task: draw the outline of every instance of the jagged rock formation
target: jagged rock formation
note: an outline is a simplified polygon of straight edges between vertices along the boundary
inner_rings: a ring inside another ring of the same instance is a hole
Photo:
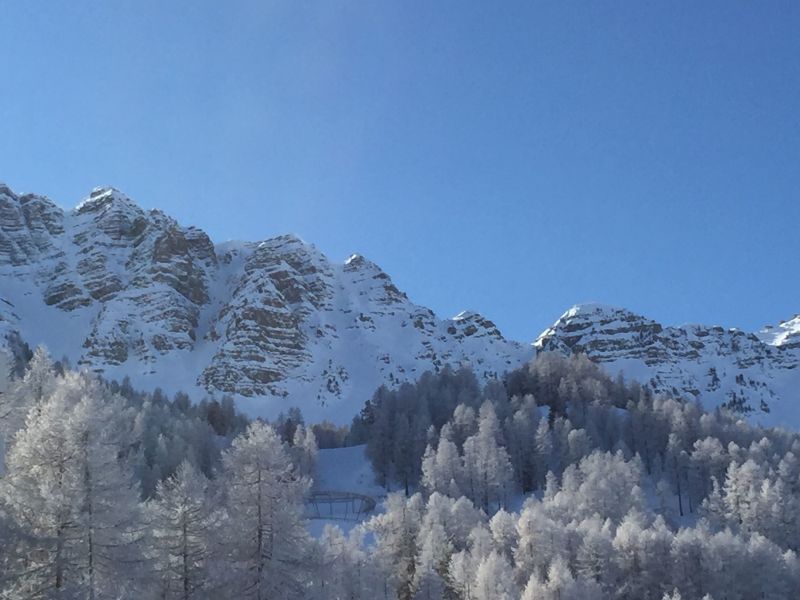
[[[287,408],[290,404],[341,421],[350,419],[377,386],[415,379],[424,371],[469,362],[482,377],[494,377],[516,367],[533,354],[528,346],[504,339],[493,323],[475,313],[463,313],[453,319],[440,319],[430,310],[412,303],[377,265],[356,254],[342,264],[331,261],[314,247],[293,236],[283,236],[257,243],[229,243],[215,246],[201,230],[182,226],[158,210],[145,211],[122,193],[110,188],[98,188],[72,211],[64,211],[45,197],[18,194],[0,185],[0,334],[8,344],[20,337],[32,345],[45,342],[57,358],[65,355],[74,363],[115,378],[129,375],[135,384],[147,388],[159,386],[168,391],[197,388],[211,394],[229,393],[249,401],[254,412],[271,413],[270,407]]]
[[[289,235],[254,243],[237,242],[215,245],[202,230],[180,225],[158,210],[144,210],[116,189],[99,188],[73,210],[66,212],[45,197],[17,194],[0,183],[0,342],[19,356],[21,343],[48,345],[54,356],[118,379],[128,375],[138,387],[221,395],[229,392],[254,413],[270,415],[293,404],[301,406],[309,417],[348,421],[378,386],[416,379],[423,371],[469,363],[481,378],[492,378],[519,366],[537,351],[582,352],[608,369],[642,381],[658,391],[701,400],[707,405],[724,405],[771,422],[800,423],[800,410],[794,415],[800,381],[800,316],[753,334],[734,329],[700,326],[667,327],[627,310],[599,305],[579,305],[569,310],[530,346],[505,339],[491,321],[474,312],[464,312],[451,319],[439,319],[431,310],[413,303],[378,266],[358,254],[341,263],[332,262],[313,246]]]
[[[689,325],[678,327],[666,327],[652,320],[624,309],[595,304],[573,306],[533,343],[537,351],[581,352],[585,354],[611,371],[639,380],[657,391],[690,399],[699,399],[707,406],[723,405],[754,416],[765,422],[797,423],[794,415],[800,381],[800,354],[798,350],[800,319],[796,318],[775,328],[768,328],[756,334],[715,326]],[[777,412],[779,418],[766,417],[770,412]]]

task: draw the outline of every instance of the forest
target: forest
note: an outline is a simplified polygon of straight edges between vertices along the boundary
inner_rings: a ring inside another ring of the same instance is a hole
[[[791,431],[761,428],[724,409],[704,410],[700,403],[658,395],[636,382],[610,377],[583,355],[540,354],[529,364],[483,387],[467,367],[424,374],[417,382],[377,390],[347,430],[324,424],[306,425],[296,409],[272,423],[239,415],[232,399],[193,401],[185,394],[144,393],[53,362],[40,347],[22,371],[0,367],[0,433],[4,444],[0,493],[0,598],[85,599],[254,599],[641,600],[735,600],[796,598],[800,585],[800,435]],[[363,443],[377,479],[389,495],[372,516],[348,531],[329,524],[318,538],[309,534],[303,507],[314,480],[318,447]]]

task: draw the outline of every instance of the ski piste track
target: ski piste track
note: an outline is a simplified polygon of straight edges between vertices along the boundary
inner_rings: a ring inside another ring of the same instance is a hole
[[[353,492],[324,490],[311,492],[306,504],[306,517],[310,519],[340,520],[347,521],[359,521],[376,508],[376,500],[370,496]]]

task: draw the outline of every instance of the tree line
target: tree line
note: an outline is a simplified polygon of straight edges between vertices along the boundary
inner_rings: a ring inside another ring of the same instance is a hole
[[[794,597],[800,588],[797,553],[800,542],[800,438],[796,432],[758,427],[726,409],[703,410],[699,403],[659,395],[638,383],[610,377],[584,356],[543,353],[526,366],[507,375],[504,380],[481,388],[469,369],[446,369],[394,390],[379,388],[356,420],[379,481],[401,492],[373,523],[379,557],[385,551],[395,567],[393,589],[398,598],[452,598],[478,600],[493,598],[615,598],[638,599],[672,597],[733,599]],[[438,514],[442,505],[457,505],[459,512],[470,506],[467,529],[453,523],[461,517]],[[442,528],[424,524],[429,510],[434,510]],[[386,531],[403,532],[400,539]]]
[[[706,411],[697,403],[658,395],[637,383],[610,377],[584,357],[543,354],[526,366],[482,387],[469,369],[444,369],[396,389],[378,388],[348,431],[325,425],[331,445],[363,441],[378,481],[392,491],[377,514],[347,533],[329,524],[317,540],[309,535],[302,507],[313,480],[317,450],[315,428],[306,426],[299,411],[291,410],[272,424],[244,419],[229,401],[191,403],[186,395],[138,394],[127,382],[111,383],[55,366],[42,349],[36,351],[22,377],[0,377],[0,430],[6,446],[0,496],[0,598],[173,598],[510,600],[789,599],[800,589],[800,435],[785,430],[760,428],[723,409]]]

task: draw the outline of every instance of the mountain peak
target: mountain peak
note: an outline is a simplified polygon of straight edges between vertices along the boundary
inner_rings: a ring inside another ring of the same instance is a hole
[[[5,195],[12,197],[16,197],[16,195],[12,189],[8,185],[1,181],[0,182],[0,194]]]
[[[290,245],[308,246],[312,244],[306,242],[299,236],[293,233],[286,233],[263,240],[260,244],[275,245],[283,244]]]
[[[125,194],[116,188],[110,187],[97,187],[92,190],[89,196],[80,202],[74,209],[74,214],[82,214],[103,211],[111,207],[114,207],[142,212],[142,208],[132,200]]]
[[[461,311],[451,319],[455,321],[471,320],[483,318],[481,314],[475,311],[470,310],[466,309]]]
[[[365,258],[361,255],[357,253],[354,253],[347,258],[344,262],[345,265],[352,265],[356,266],[365,262]]]
[[[375,263],[361,254],[354,253],[345,260],[343,265],[346,272],[354,272],[359,271],[369,273],[373,273],[382,278],[388,278],[384,271]]]
[[[560,318],[565,319],[581,316],[596,316],[605,315],[636,314],[625,308],[608,304],[596,302],[585,302],[576,304],[569,308]]]

